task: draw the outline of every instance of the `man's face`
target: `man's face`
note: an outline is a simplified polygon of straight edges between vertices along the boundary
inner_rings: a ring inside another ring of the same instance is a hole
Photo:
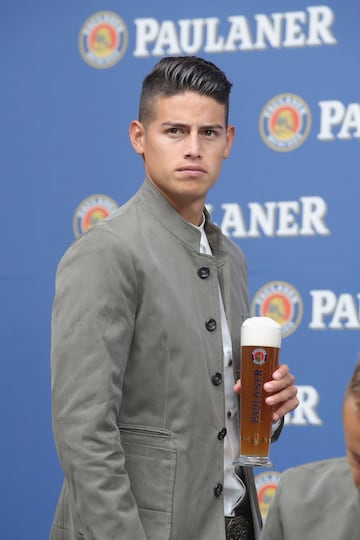
[[[187,92],[170,97],[158,97],[154,102],[154,118],[145,126],[135,120],[130,127],[130,137],[136,152],[143,156],[147,178],[152,182],[182,216],[189,221],[199,221],[199,208],[201,212],[208,191],[216,182],[220,173],[223,159],[228,158],[234,137],[234,126],[225,126],[225,106],[211,98],[194,92]]]
[[[360,420],[358,411],[355,404],[354,400],[351,396],[347,396],[344,401],[343,414],[343,418],[347,455],[351,470],[354,482],[358,490],[360,490]]]

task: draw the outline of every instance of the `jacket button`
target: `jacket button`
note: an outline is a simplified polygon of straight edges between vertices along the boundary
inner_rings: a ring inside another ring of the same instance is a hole
[[[221,373],[217,372],[211,376],[211,380],[214,386],[217,386],[221,384],[223,379]]]
[[[214,488],[214,493],[216,497],[219,497],[221,494],[223,490],[223,488],[222,484],[218,483]]]
[[[218,438],[219,440],[223,440],[225,438],[227,431],[225,427],[220,430],[218,434]]]
[[[211,318],[212,319],[207,320],[205,325],[208,331],[211,332],[215,331],[217,324],[215,320]]]
[[[210,273],[210,269],[207,267],[202,267],[197,271],[198,275],[201,279],[205,279],[209,277]]]

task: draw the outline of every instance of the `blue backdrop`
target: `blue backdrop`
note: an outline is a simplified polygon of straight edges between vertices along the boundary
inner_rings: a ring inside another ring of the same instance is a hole
[[[230,120],[238,129],[232,156],[225,162],[221,179],[209,194],[208,205],[216,222],[241,246],[247,257],[253,314],[269,314],[282,323],[284,340],[281,357],[296,375],[302,405],[289,417],[282,437],[272,449],[275,470],[258,472],[258,486],[264,517],[280,473],[287,467],[306,461],[344,454],[341,414],[342,395],[359,353],[359,254],[357,241],[359,206],[360,124],[359,25],[360,5],[358,0],[316,2],[265,0],[220,3],[192,2],[98,0],[46,1],[13,0],[0,6],[1,74],[1,199],[3,227],[0,278],[1,366],[1,537],[7,540],[46,540],[62,480],[51,430],[49,358],[50,343],[50,320],[56,267],[60,257],[75,237],[129,198],[143,182],[142,162],[129,145],[128,124],[136,117],[141,81],[162,55],[197,54],[218,63],[233,83]]]

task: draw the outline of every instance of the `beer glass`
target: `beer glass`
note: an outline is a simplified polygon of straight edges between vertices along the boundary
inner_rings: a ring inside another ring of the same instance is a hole
[[[269,456],[271,437],[273,408],[265,403],[266,394],[263,389],[264,383],[272,379],[272,375],[278,366],[281,343],[281,326],[275,321],[268,317],[250,317],[244,321],[241,327],[241,366],[240,373],[242,390],[240,396],[240,455],[235,464],[268,467],[273,466]]]

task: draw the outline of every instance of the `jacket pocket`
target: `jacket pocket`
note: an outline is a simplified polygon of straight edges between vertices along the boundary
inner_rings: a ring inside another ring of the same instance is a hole
[[[165,540],[169,538],[171,528],[176,461],[176,451],[170,432],[165,430],[142,427],[119,426],[122,444],[125,454],[125,466],[130,480],[131,490],[136,501],[140,516],[148,540]]]

